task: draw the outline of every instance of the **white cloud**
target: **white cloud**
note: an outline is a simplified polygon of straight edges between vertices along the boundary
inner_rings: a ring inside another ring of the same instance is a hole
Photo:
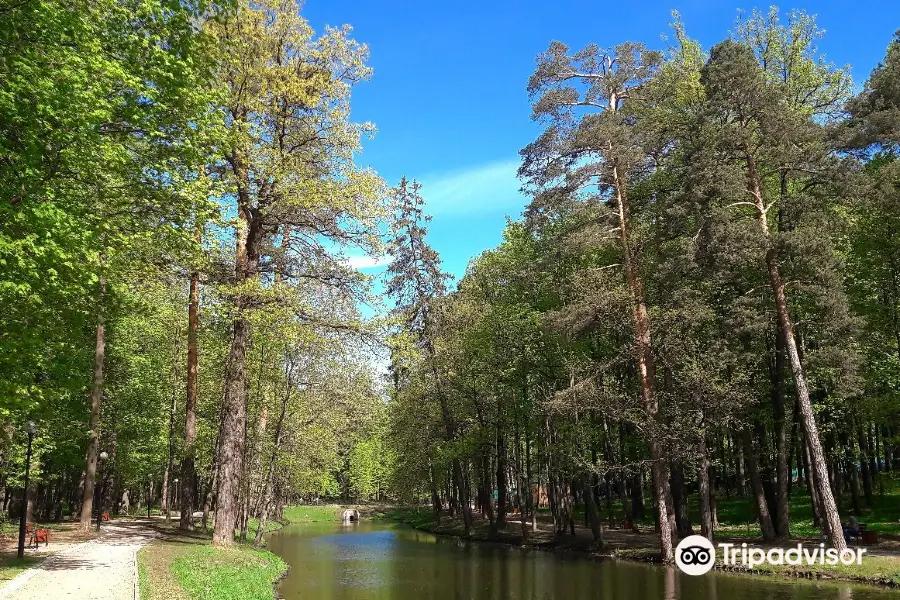
[[[428,213],[436,215],[464,215],[498,211],[512,212],[514,217],[525,207],[526,199],[519,191],[520,183],[516,176],[519,165],[518,160],[507,160],[472,167],[453,172],[423,177],[421,181],[423,187],[422,192]]]
[[[375,257],[365,255],[361,256],[351,256],[346,259],[347,264],[352,268],[357,269],[367,269],[385,266],[391,262],[392,257],[389,256]]]

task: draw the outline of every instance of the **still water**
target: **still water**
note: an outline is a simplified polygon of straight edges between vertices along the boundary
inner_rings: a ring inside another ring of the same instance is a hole
[[[279,588],[279,596],[287,600],[658,600],[663,599],[706,600],[765,600],[786,599],[883,600],[900,598],[900,592],[845,584],[784,580],[710,573],[699,577],[684,576],[672,568],[615,561],[602,561],[482,543],[465,543],[458,539],[431,535],[395,523],[365,522],[356,524],[319,523],[289,526],[269,537],[269,548],[290,563],[290,572]]]

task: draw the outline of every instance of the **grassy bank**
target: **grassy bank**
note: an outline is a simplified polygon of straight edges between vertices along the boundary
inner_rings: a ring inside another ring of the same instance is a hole
[[[286,570],[287,566],[280,557],[263,549],[256,549],[249,545],[239,544],[232,548],[219,548],[211,546],[209,536],[199,533],[182,534],[173,529],[162,531],[163,536],[138,551],[138,567],[141,598],[148,600],[270,600],[274,597],[273,586]]]
[[[276,531],[289,524],[302,523],[336,521],[340,521],[340,514],[344,507],[335,505],[303,506],[286,506],[281,520],[267,520],[265,528],[265,533]],[[248,525],[248,539],[254,539],[260,524],[257,519],[251,518]]]
[[[881,486],[875,486],[871,506],[863,505],[857,516],[859,521],[866,524],[870,530],[878,531],[881,536],[900,536],[900,476],[883,472]],[[717,514],[719,522],[717,534],[728,537],[761,538],[761,531],[756,514],[756,506],[750,498],[717,496]],[[810,495],[805,488],[794,485],[790,497],[790,523],[791,537],[819,537],[819,529],[814,526]],[[688,510],[690,518],[695,525],[700,521],[699,501],[696,493],[690,493],[688,500]],[[649,497],[644,518],[636,520],[640,528],[654,528],[654,521]],[[845,493],[840,499],[840,514],[845,521],[853,511],[849,496]],[[624,517],[620,503],[615,503],[611,508],[613,521],[620,522]],[[580,504],[574,511],[576,523],[583,523],[584,517],[583,509]],[[610,513],[605,503],[600,507],[601,521],[609,521]],[[550,518],[550,510],[538,509],[539,514]],[[864,505],[865,499],[860,500]]]
[[[173,522],[172,527],[157,526],[162,536],[139,551],[138,564],[141,598],[145,600],[271,600],[274,596],[274,586],[286,571],[288,567],[280,557],[264,549],[257,549],[248,544],[240,544],[228,549],[213,547],[210,542],[210,535],[200,532],[181,533]],[[332,506],[294,506],[285,508],[282,520],[266,522],[266,532],[274,531],[290,523],[329,521],[339,520],[342,507]],[[259,523],[253,518],[248,526],[248,539],[252,541],[258,529]]]
[[[539,530],[523,538],[519,522],[510,522],[504,531],[493,534],[485,523],[475,526],[470,539],[505,544],[640,562],[660,562],[657,537],[651,526],[638,533],[617,529],[604,529],[605,544],[598,548],[593,542],[589,532],[582,527],[577,527],[575,536],[556,536],[552,531],[552,524],[539,521]],[[783,566],[761,565],[752,569],[723,565],[720,557],[716,568],[738,573],[796,578],[827,579],[865,583],[883,586],[900,587],[900,556],[895,541],[890,541],[868,549],[860,565],[813,565]],[[463,536],[465,531],[458,520],[445,518],[438,522],[430,508],[399,508],[377,514],[377,517],[402,522],[420,530],[442,535]],[[722,535],[716,541],[754,542],[747,537]],[[808,545],[818,544],[808,539],[795,539],[782,546],[794,546],[799,540]]]
[[[721,559],[717,563],[717,568],[738,573],[777,576],[795,578],[820,579],[828,579],[857,582],[892,587],[900,587],[900,556],[880,556],[866,554],[860,565],[804,565],[792,566],[788,565],[776,566],[765,564],[756,566],[752,571],[742,567],[726,567],[721,564]]]

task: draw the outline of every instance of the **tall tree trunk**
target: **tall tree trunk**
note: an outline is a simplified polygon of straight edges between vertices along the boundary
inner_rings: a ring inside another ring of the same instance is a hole
[[[480,471],[482,480],[481,487],[483,491],[482,502],[482,509],[484,516],[488,521],[492,530],[495,526],[495,518],[492,497],[491,473],[490,446],[482,448],[481,459],[481,469]]]
[[[714,465],[710,464],[708,469],[710,490],[709,498],[713,532],[719,528],[719,523],[717,513],[717,500],[718,490],[716,482],[717,470]]]
[[[880,427],[874,423],[870,424],[873,453],[873,467],[879,490],[879,495],[884,496],[884,483],[881,474],[883,467],[882,457],[883,447],[880,431]]]
[[[752,490],[756,504],[758,517],[764,541],[773,541],[776,537],[774,528],[768,506],[758,467],[757,454],[752,439],[749,428],[745,427],[742,431],[742,436],[746,462],[749,472]]]
[[[626,477],[624,471],[621,467],[624,462],[624,446],[621,439],[624,435],[623,426],[619,427],[620,443],[620,452],[617,458],[614,453],[614,447],[610,438],[611,434],[611,430],[608,426],[605,415],[603,421],[605,434],[604,439],[604,456],[608,465],[614,465],[618,463],[620,467],[614,474],[610,474],[607,470],[607,477],[613,476],[617,493],[621,502],[625,521],[633,521],[633,515],[629,504],[625,481]],[[613,519],[611,506],[609,506],[610,520]]]
[[[453,419],[445,392],[441,383],[441,377],[436,362],[436,352],[428,337],[426,324],[423,334],[425,341],[425,348],[430,359],[430,369],[434,377],[435,385],[445,429],[445,441],[452,442],[456,436],[456,425]],[[472,534],[473,520],[469,494],[460,459],[455,456],[451,462],[451,481],[456,493],[456,498],[463,521],[464,530],[467,537]]]
[[[172,474],[175,473],[174,467],[175,461],[175,415],[178,411],[178,394],[175,390],[175,385],[178,380],[178,375],[173,367],[172,388],[172,402],[169,406],[169,432],[168,455],[166,462],[166,471],[163,480],[163,502],[166,506],[166,523],[172,520],[172,505],[174,504],[172,494]]]
[[[90,434],[86,455],[86,467],[84,481],[80,520],[80,527],[82,531],[89,531],[91,527],[94,491],[96,483],[97,467],[99,453],[101,408],[104,380],[105,348],[105,314],[104,310],[106,290],[106,281],[105,276],[101,274],[99,278],[99,296],[91,393]]]
[[[167,460],[165,468],[164,479],[163,504],[165,505],[165,519],[168,524],[171,520],[171,509],[173,504],[172,487],[171,483],[173,479],[178,479],[171,476],[174,474],[175,434],[175,427],[177,408],[177,402],[178,394],[176,388],[178,378],[176,369],[173,362],[173,373],[172,392],[169,415],[169,425],[167,449]],[[176,343],[176,350],[175,354],[177,355],[177,340]]]
[[[666,506],[668,517],[668,524],[671,537],[674,539],[678,537],[678,525],[676,515],[675,505],[671,485],[668,485],[665,497]],[[665,461],[665,471],[667,484],[671,481],[668,466],[668,461]]]
[[[165,464],[162,482],[160,505],[161,511],[164,511],[167,521],[169,520],[169,512],[170,508],[169,504],[170,496],[169,498],[170,484],[170,464],[168,459]]]
[[[496,473],[498,497],[497,506],[496,529],[505,529],[506,525],[507,498],[506,459],[506,446],[499,415],[496,430],[497,464],[497,469]]]
[[[774,495],[776,515],[776,534],[778,538],[786,539],[789,535],[789,483],[787,429],[784,401],[785,390],[784,379],[784,337],[780,331],[780,327],[776,326],[775,343],[775,352],[772,377],[772,389],[771,394],[773,409],[774,431],[776,451],[776,487]]]
[[[816,474],[809,467],[810,459],[809,448],[804,438],[804,456],[807,466],[807,474],[809,478],[809,486],[811,506],[813,517],[813,523],[814,527],[823,527],[823,522],[821,504],[819,493],[819,487],[816,478]],[[827,523],[824,525],[827,531]]]
[[[180,528],[184,530],[193,530],[193,520],[196,474],[195,470],[196,438],[196,409],[198,389],[198,345],[199,323],[199,272],[195,270],[190,277],[188,321],[187,376],[183,454],[181,465],[181,474],[182,488]]]
[[[857,515],[861,515],[861,510],[859,494],[859,478],[857,468],[855,462],[855,451],[846,462],[846,467],[850,481],[851,500],[852,504],[853,514]]]
[[[586,514],[591,531],[594,544],[601,547],[604,543],[601,519],[591,484],[591,478],[589,473],[584,473],[581,478],[583,483],[582,487]]]
[[[737,493],[738,497],[742,498],[746,497],[746,471],[745,456],[746,450],[744,449],[741,437],[735,436],[733,440],[733,446],[735,454],[735,468]]]
[[[436,516],[439,520],[442,507],[441,499],[438,491],[436,471],[433,465],[430,464],[429,468],[430,476],[431,490],[432,506]]]
[[[203,507],[202,528],[204,532],[208,532],[208,526],[211,513],[214,507],[215,492],[217,488],[219,467],[218,458],[221,439],[217,433],[214,448],[212,461],[210,468],[209,478],[204,499]],[[220,423],[222,418],[220,414]]]
[[[34,523],[34,516],[37,492],[37,486],[31,483],[26,491],[26,501],[24,509],[26,514],[26,523]],[[33,466],[36,470],[39,469],[38,463],[31,466]]]
[[[857,436],[860,452],[860,469],[862,476],[863,490],[866,502],[870,508],[873,504],[873,491],[871,465],[869,455],[869,448],[866,433],[861,425],[857,427]]]
[[[768,271],[770,284],[774,295],[776,310],[792,371],[800,409],[802,421],[810,453],[811,467],[815,472],[824,518],[827,524],[830,542],[834,548],[841,550],[846,547],[839,516],[827,473],[827,465],[821,443],[804,371],[800,358],[785,292],[785,287],[780,275],[775,247],[769,239],[764,259]],[[754,156],[747,151],[746,158],[749,190],[754,198],[759,225],[764,236],[770,238],[767,216],[768,208],[764,204]]]
[[[536,507],[533,499],[532,486],[532,480],[531,445],[531,439],[530,434],[526,431],[525,453],[526,469],[526,508],[531,518],[531,525],[532,531],[537,531]]]
[[[693,534],[693,530],[688,510],[687,499],[687,492],[684,480],[684,474],[683,465],[680,459],[670,459],[670,485],[672,493],[674,513],[676,521],[676,530],[679,537],[683,538]]]
[[[794,402],[793,416],[791,422],[788,455],[788,496],[790,496],[790,492],[792,488],[793,480],[791,468],[791,461],[796,460],[798,475],[798,485],[802,485],[803,462],[801,458],[801,453],[799,450],[795,451],[799,446],[797,442],[799,438],[798,430],[799,405],[795,400]]]
[[[882,429],[881,438],[883,443],[884,453],[884,471],[893,471],[893,463],[895,451],[893,444],[891,428],[887,425],[884,425]]]
[[[643,469],[639,466],[631,479],[632,517],[636,520],[643,519],[646,515],[646,509],[644,500],[643,479]]]
[[[654,361],[649,317],[644,296],[642,281],[633,260],[630,236],[630,218],[626,183],[620,178],[617,160],[612,162],[612,175],[618,212],[620,241],[626,278],[633,303],[634,335],[638,371],[640,376],[642,395],[645,413],[654,425],[660,424],[659,407],[655,389]],[[661,525],[670,521],[665,499],[669,492],[663,453],[658,436],[651,432],[649,441],[653,485],[657,499],[657,517]],[[674,560],[671,532],[668,527],[660,526],[660,549],[663,562],[668,563]],[[610,106],[617,107],[618,101],[614,93],[610,99]]]
[[[698,484],[699,504],[701,519],[701,534],[709,540],[713,539],[714,530],[712,520],[710,478],[709,473],[710,463],[707,450],[705,435],[700,435],[700,441],[699,450],[701,457],[698,473]]]
[[[246,420],[247,384],[246,357],[251,335],[251,323],[245,312],[250,309],[251,301],[244,293],[239,293],[234,303],[237,312],[233,322],[233,333],[225,377],[225,394],[219,435],[220,441],[218,457],[219,472],[216,495],[217,507],[212,544],[220,546],[230,546],[234,544],[234,532],[238,516],[246,435]],[[238,180],[238,215],[239,223],[237,235],[235,269],[237,282],[241,284],[254,279],[258,273],[259,247],[263,238],[259,214],[252,214],[248,188],[243,182],[248,181],[247,170],[239,158],[233,158],[233,167]]]
[[[457,497],[463,521],[464,530],[467,537],[472,535],[473,521],[469,495],[466,486],[461,462],[459,458],[454,458],[452,462],[453,475],[454,485],[457,491]]]
[[[524,497],[525,491],[523,483],[523,462],[521,454],[521,444],[520,429],[518,421],[518,413],[516,416],[514,429],[515,451],[514,455],[516,476],[515,476],[517,495],[517,507],[519,512],[520,528],[523,539],[527,538],[526,517],[524,503]]]
[[[258,515],[258,526],[254,541],[256,547],[261,546],[266,524],[272,503],[272,492],[274,488],[275,471],[277,460],[281,447],[283,435],[283,428],[293,384],[291,375],[293,371],[293,361],[289,359],[289,369],[287,379],[287,384],[275,430],[274,443],[261,493],[262,498]]]

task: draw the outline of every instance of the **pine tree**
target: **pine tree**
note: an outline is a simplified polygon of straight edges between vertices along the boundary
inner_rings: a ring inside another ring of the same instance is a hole
[[[554,210],[560,200],[580,196],[588,206],[595,223],[600,222],[608,230],[595,233],[600,240],[611,237],[617,241],[624,278],[631,297],[636,369],[639,377],[644,410],[649,421],[656,426],[661,423],[650,322],[640,267],[641,261],[635,235],[629,189],[632,181],[650,167],[650,159],[644,154],[635,129],[630,103],[640,103],[645,87],[663,61],[660,53],[647,50],[639,44],[623,44],[608,52],[592,45],[571,56],[563,44],[555,42],[538,59],[538,67],[529,82],[529,92],[535,99],[533,106],[535,119],[547,121],[548,127],[540,137],[522,151],[523,163],[520,173],[536,195],[532,209]],[[669,514],[666,499],[670,494],[663,449],[655,432],[648,439],[660,532],[660,543],[663,560],[669,562],[673,556]]]

